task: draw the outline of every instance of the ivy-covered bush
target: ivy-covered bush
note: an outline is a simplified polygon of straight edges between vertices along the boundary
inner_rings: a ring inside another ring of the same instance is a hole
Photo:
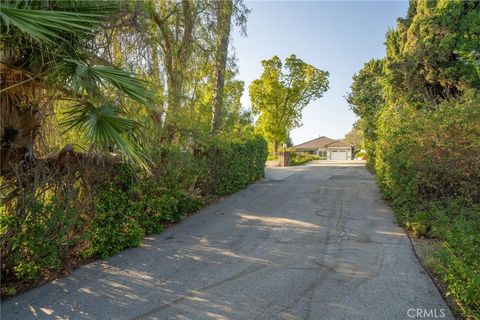
[[[434,261],[437,265],[436,269],[438,274],[444,279],[449,288],[449,293],[455,297],[459,302],[463,312],[467,318],[478,319],[480,307],[480,236],[480,206],[470,208],[462,209],[462,217],[456,218],[451,224],[442,234],[444,241],[442,249],[436,252],[434,256]]]
[[[378,153],[375,164],[379,183],[386,194],[396,200],[399,205],[410,201],[422,202],[434,199],[443,199],[446,203],[458,197],[470,199],[475,202],[480,202],[480,168],[478,160],[480,145],[480,111],[478,107],[480,99],[475,97],[465,97],[458,100],[453,100],[439,104],[434,111],[405,106],[395,110],[387,109],[382,114],[386,121],[382,121],[378,131],[380,137],[377,141],[377,149]]]

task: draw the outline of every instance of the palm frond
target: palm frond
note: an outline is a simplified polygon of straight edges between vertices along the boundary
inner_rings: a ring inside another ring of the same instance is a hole
[[[121,0],[105,0],[97,1],[85,0],[81,1],[77,0],[62,0],[55,2],[55,9],[59,11],[77,12],[87,14],[111,15],[113,11],[114,12],[118,12],[121,6],[125,6],[129,2],[124,2]]]
[[[146,82],[139,79],[133,74],[127,71],[106,66],[95,66],[89,65],[83,61],[67,58],[57,67],[57,74],[54,74],[53,78],[66,78],[66,82],[71,84],[75,93],[83,90],[92,95],[98,94],[99,85],[111,85],[118,89],[132,99],[147,106],[151,105],[152,97],[151,92],[146,89]]]
[[[112,85],[136,101],[148,106],[152,100],[152,96],[150,91],[146,90],[145,86],[146,82],[139,79],[135,75],[131,73],[126,71],[105,66],[92,66],[92,72],[98,76],[98,77]]]
[[[121,117],[119,114],[119,110],[116,106],[107,103],[97,107],[90,103],[86,102],[87,103],[74,105],[69,111],[65,112],[66,119],[62,124],[64,127],[65,131],[76,129],[85,134],[89,140],[93,142],[96,146],[103,150],[111,148],[117,149],[134,161],[146,167],[145,158],[138,147],[139,143],[138,138],[138,125],[135,121]]]
[[[105,17],[104,15],[98,14],[61,11],[45,10],[35,10],[9,7],[2,5],[0,8],[0,18],[2,29],[6,30],[8,34],[12,27],[16,28],[22,32],[36,39],[41,42],[52,44],[59,40],[65,40],[64,35],[71,34],[81,35],[87,33],[91,33],[93,28],[100,24]]]

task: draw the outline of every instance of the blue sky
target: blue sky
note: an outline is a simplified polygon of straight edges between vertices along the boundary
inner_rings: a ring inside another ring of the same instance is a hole
[[[252,10],[247,23],[247,37],[242,37],[236,29],[233,34],[233,44],[238,59],[239,73],[238,78],[246,82],[246,86],[242,101],[243,105],[249,109],[250,105],[247,88],[251,81],[259,77],[262,71],[261,60],[277,55],[283,59],[293,53],[306,62],[316,67],[330,72],[330,88],[321,99],[312,102],[303,110],[303,127],[291,131],[291,137],[296,144],[324,135],[334,138],[342,138],[350,129],[356,119],[354,114],[349,109],[344,97],[349,90],[353,74],[362,68],[364,63],[373,58],[380,58],[384,56],[385,33],[396,25],[396,18],[405,16],[408,5],[408,1],[330,1],[308,2],[293,1],[287,2],[256,2],[245,2]]]

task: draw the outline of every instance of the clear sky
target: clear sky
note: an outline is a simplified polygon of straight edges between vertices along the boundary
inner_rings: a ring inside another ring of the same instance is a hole
[[[356,119],[354,114],[349,109],[344,97],[349,90],[353,74],[362,68],[364,63],[373,58],[382,58],[385,54],[384,44],[385,34],[389,28],[395,27],[397,18],[406,16],[408,1],[329,1],[307,2],[294,1],[288,2],[250,2],[246,5],[252,10],[247,23],[247,37],[242,37],[236,29],[233,35],[233,42],[238,60],[239,72],[238,78],[246,82],[242,104],[249,109],[250,105],[247,88],[251,81],[259,77],[262,71],[261,60],[277,55],[282,59],[293,53],[299,58],[316,67],[330,72],[330,88],[321,99],[312,102],[303,110],[303,127],[291,131],[291,137],[296,144],[324,135],[333,138],[342,138],[351,128]]]

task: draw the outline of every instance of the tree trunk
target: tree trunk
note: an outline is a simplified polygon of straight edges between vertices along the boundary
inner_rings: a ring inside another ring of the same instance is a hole
[[[277,156],[278,154],[278,141],[275,140],[274,143],[274,155]]]
[[[149,8],[149,14],[159,29],[161,34],[159,38],[164,54],[165,69],[167,77],[167,110],[161,115],[165,114],[165,118],[164,122],[168,137],[173,137],[178,118],[178,111],[182,103],[182,93],[186,69],[191,56],[193,45],[194,28],[198,14],[197,9],[193,0],[183,0],[178,4],[172,5],[172,8],[163,16],[156,11],[155,1],[151,1],[151,5]],[[171,21],[174,17],[178,20]],[[181,11],[177,12],[180,7]]]
[[[232,12],[233,8],[233,0],[216,1],[217,9],[217,16],[216,47],[214,73],[214,90],[213,94],[214,98],[212,109],[211,133],[216,133],[220,127],[222,114],[223,104],[224,85],[225,79],[226,63],[228,55],[228,50]]]
[[[151,73],[152,81],[155,85],[155,86],[159,88],[163,86],[161,75],[160,65],[159,58],[159,52],[158,48],[155,43],[152,47],[152,51],[151,62],[149,60]],[[163,104],[164,100],[163,94],[157,93],[163,97],[157,100],[156,100],[154,104],[151,108],[151,114],[153,119],[155,123],[161,127],[163,126],[164,106]]]
[[[168,95],[167,99],[168,103],[167,116],[166,122],[169,124],[175,122],[175,117],[180,104],[179,93],[180,89],[179,81],[176,70],[171,70],[173,71],[169,71],[167,83],[168,85]]]

